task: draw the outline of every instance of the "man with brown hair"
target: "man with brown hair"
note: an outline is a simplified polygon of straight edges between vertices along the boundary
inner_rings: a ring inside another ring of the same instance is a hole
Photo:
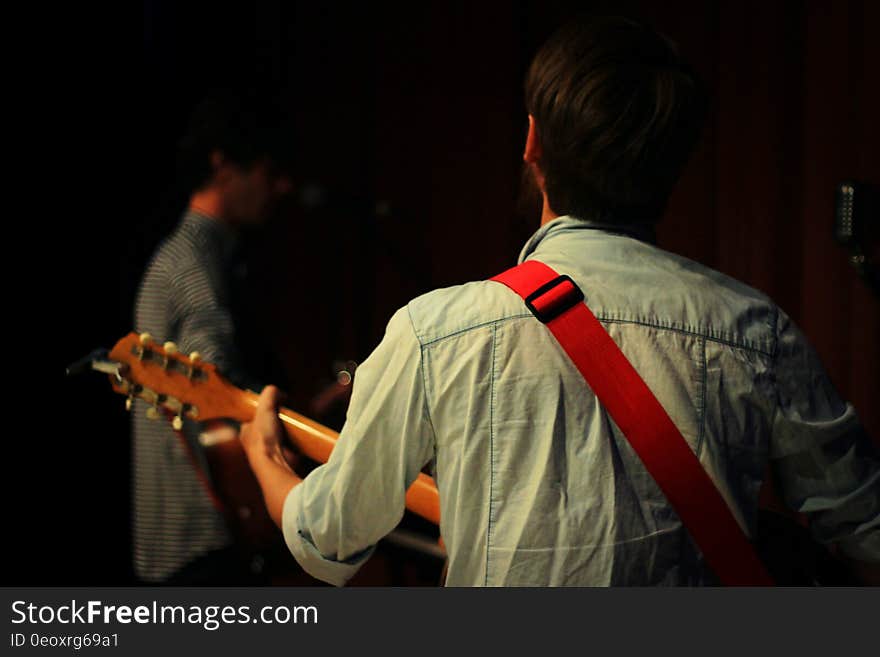
[[[291,131],[279,100],[263,89],[232,88],[211,93],[194,109],[178,149],[178,182],[188,195],[187,207],[174,230],[157,247],[141,280],[135,307],[135,327],[139,333],[147,333],[160,343],[171,340],[183,353],[197,352],[240,383],[253,383],[255,362],[245,362],[242,351],[245,313],[236,302],[244,283],[240,250],[241,233],[268,220],[274,206],[290,190]],[[239,553],[210,484],[204,452],[199,442],[200,424],[187,418],[177,432],[143,401],[136,399],[132,423],[133,527],[134,570],[140,582],[189,585],[251,582],[250,562]]]
[[[664,408],[746,534],[754,537],[759,489],[769,462],[774,464],[787,504],[810,515],[814,535],[856,562],[880,562],[880,467],[851,407],[840,400],[809,345],[790,319],[765,295],[706,267],[662,250],[653,243],[653,228],[699,135],[704,99],[700,86],[667,39],[641,24],[620,17],[577,22],[556,33],[537,55],[525,81],[529,128],[524,157],[543,198],[541,226],[524,247],[519,262],[536,260],[569,277],[584,293],[589,307]],[[403,512],[405,491],[424,465],[433,463],[441,504],[441,531],[449,553],[448,585],[703,585],[718,581],[689,532],[632,447],[555,338],[514,292],[494,281],[480,281],[432,292],[410,302],[391,318],[383,341],[359,369],[347,421],[330,461],[300,481],[280,454],[275,388],[264,390],[254,424],[244,426],[242,439],[272,515],[282,528],[290,550],[308,572],[331,583],[343,584],[369,556],[375,543],[395,526]]]

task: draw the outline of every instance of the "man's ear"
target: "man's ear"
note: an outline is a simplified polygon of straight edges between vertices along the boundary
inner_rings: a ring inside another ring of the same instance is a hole
[[[544,193],[545,179],[540,166],[540,162],[543,152],[539,134],[538,126],[533,116],[529,113],[529,127],[524,152],[523,159],[531,172],[535,185],[542,194]]]
[[[532,165],[537,165],[541,158],[542,154],[542,149],[538,131],[538,126],[533,116],[529,113],[529,126],[523,158],[524,161]]]

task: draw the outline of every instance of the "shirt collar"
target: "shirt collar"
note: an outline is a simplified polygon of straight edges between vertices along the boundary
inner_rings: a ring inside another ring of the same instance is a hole
[[[566,215],[556,218],[540,227],[525,244],[519,256],[518,263],[522,263],[537,250],[539,244],[551,236],[577,230],[596,230],[630,237],[654,244],[656,240],[655,232],[653,226],[637,225],[625,225],[606,223],[590,220],[586,220]]]

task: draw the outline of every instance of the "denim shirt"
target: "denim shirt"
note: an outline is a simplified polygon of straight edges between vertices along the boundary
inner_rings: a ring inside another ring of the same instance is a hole
[[[410,302],[392,317],[382,342],[358,370],[346,424],[329,462],[313,471],[285,500],[282,525],[287,545],[303,567],[314,576],[341,586],[368,559],[375,544],[402,518],[405,491],[424,465],[432,462],[440,494],[442,535],[449,555],[447,585],[696,585],[716,582],[679,519],[630,446],[547,328],[531,315],[518,295],[498,282],[482,281],[433,291]],[[807,341],[786,315],[766,296],[711,269],[653,246],[647,236],[563,216],[542,226],[524,247],[519,261],[534,258],[575,279],[589,306],[670,415],[748,534],[754,535],[759,491],[769,461],[774,464],[783,498],[791,508],[809,514],[813,536],[860,560],[880,562],[880,468],[851,406],[840,400]]]

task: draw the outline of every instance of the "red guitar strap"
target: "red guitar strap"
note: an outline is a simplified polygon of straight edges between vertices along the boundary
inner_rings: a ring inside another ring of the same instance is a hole
[[[628,440],[692,536],[709,566],[724,585],[773,586],[773,582],[723,498],[682,435],[651,391],[585,303],[583,293],[568,276],[562,276],[541,262],[529,260],[491,279],[504,284],[522,297],[533,314],[548,327],[567,353],[601,403]]]

